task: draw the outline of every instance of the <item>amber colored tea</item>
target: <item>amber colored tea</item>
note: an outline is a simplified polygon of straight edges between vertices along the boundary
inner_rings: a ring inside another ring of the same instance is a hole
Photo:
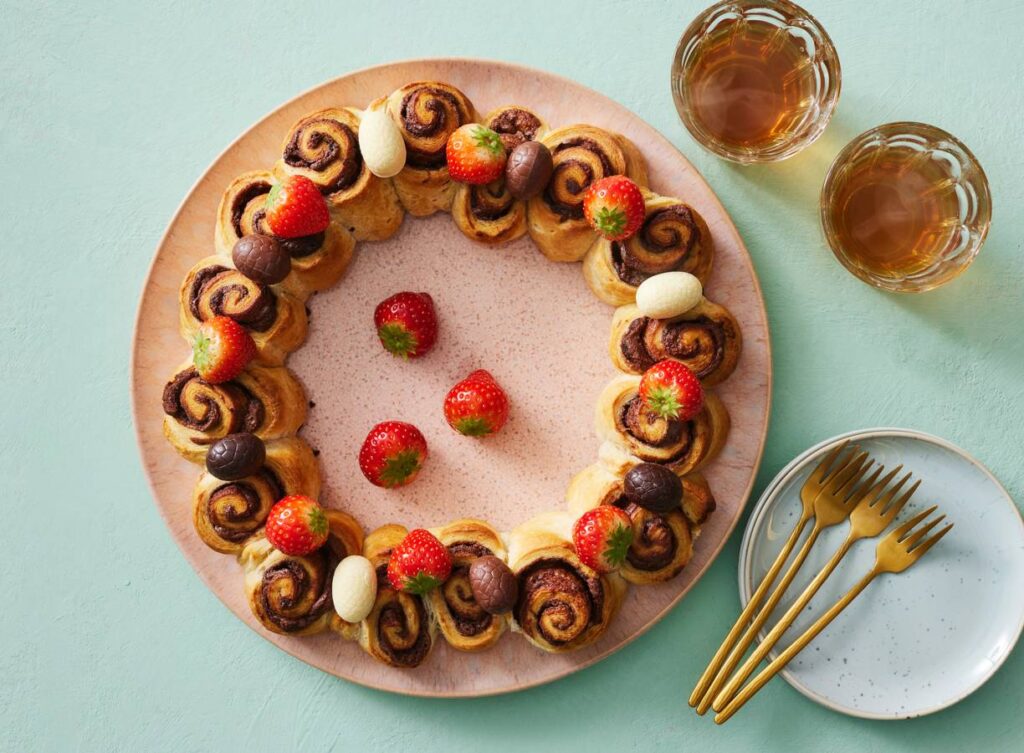
[[[957,242],[960,225],[960,200],[948,167],[928,152],[884,146],[873,152],[866,152],[835,176],[828,211],[835,238],[847,257],[857,265],[881,277],[900,278],[916,274],[933,266]]]
[[[788,138],[802,129],[814,102],[815,74],[806,51],[787,30],[764,22],[739,19],[719,25],[703,39],[686,74],[691,116],[700,130],[727,149],[760,149]]]

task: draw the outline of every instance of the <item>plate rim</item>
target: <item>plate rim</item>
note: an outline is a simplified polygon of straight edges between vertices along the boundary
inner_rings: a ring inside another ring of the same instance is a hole
[[[288,644],[276,642],[245,620],[241,620],[252,632],[299,661],[327,674],[361,686],[407,696],[435,698],[468,698],[501,695],[547,684],[576,673],[609,657],[642,636],[662,620],[684,599],[710,568],[728,543],[750,501],[764,454],[771,421],[773,389],[773,360],[770,324],[762,287],[753,259],[732,216],[701,172],[679,148],[658,129],[629,107],[601,92],[564,75],[517,62],[470,56],[430,56],[396,59],[347,71],[310,86],[267,111],[241,132],[209,162],[188,189],[172,214],[158,240],[141,284],[133,323],[129,357],[129,401],[137,451],[151,499],[172,540],[187,563],[202,583],[234,617],[239,618],[233,608],[211,584],[180,544],[160,503],[155,483],[149,472],[144,451],[143,428],[138,417],[142,392],[138,377],[139,350],[141,346],[140,331],[145,293],[153,279],[161,251],[193,195],[216,167],[240,142],[267,120],[294,103],[340,80],[396,66],[421,64],[428,65],[467,64],[500,67],[520,75],[542,75],[586,92],[590,96],[609,102],[641,121],[661,141],[684,160],[705,190],[705,195],[727,221],[724,230],[730,233],[743,253],[743,261],[748,268],[764,326],[765,387],[766,395],[762,429],[757,452],[749,471],[749,478],[735,517],[714,549],[709,551],[703,570],[643,626],[618,644],[581,662],[560,669],[546,677],[507,687],[473,691],[429,691],[405,686],[399,681],[386,686],[336,674],[311,663],[291,650]]]
[[[996,487],[1005,501],[1018,518],[1020,537],[1024,541],[1024,517],[1008,491],[991,470],[967,451],[948,440],[925,431],[896,427],[875,427],[848,431],[818,442],[802,452],[784,466],[766,487],[753,506],[742,538],[737,566],[737,574],[741,607],[746,605],[752,592],[750,571],[752,564],[751,555],[754,544],[755,530],[759,528],[766,509],[780,488],[816,454],[830,446],[844,440],[901,437],[930,443],[952,452],[982,472]],[[989,668],[978,681],[953,695],[950,699],[928,707],[910,712],[875,713],[846,706],[816,692],[798,679],[788,666],[779,672],[789,685],[809,699],[829,709],[849,716],[867,719],[891,721],[911,719],[932,714],[950,707],[970,696],[990,680],[1010,656],[1024,631],[1024,606],[1015,635],[995,662],[991,662]],[[765,633],[761,630],[758,637],[760,642]],[[768,655],[774,657],[777,653],[773,650]]]

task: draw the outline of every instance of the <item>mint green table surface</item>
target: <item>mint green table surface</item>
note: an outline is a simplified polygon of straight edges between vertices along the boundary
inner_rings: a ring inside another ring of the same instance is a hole
[[[843,91],[836,117],[821,142],[784,164],[740,169],[702,152],[680,126],[668,90],[669,65],[678,36],[705,0],[662,2],[329,2],[292,11],[287,3],[4,2],[0,4],[0,143],[5,183],[0,209],[0,337],[5,375],[0,393],[3,572],[0,614],[0,751],[594,751],[1007,751],[1024,749],[1024,652],[1018,650],[983,689],[950,710],[908,722],[870,722],[841,716],[817,706],[777,679],[724,728],[689,712],[684,699],[737,611],[736,563],[739,531],[686,600],[648,634],[596,666],[543,688],[503,697],[468,701],[414,700],[353,686],[295,661],[248,630],[207,591],[179,553],[152,504],[138,459],[128,406],[128,357],[137,298],[155,245],[180,200],[208,163],[252,121],[307,87],[359,67],[409,57],[461,55],[518,61],[570,77],[618,99],[668,136],[708,178],[744,235],[764,288],[775,358],[772,423],[754,497],[788,459],[818,440],[852,428],[895,424],[936,433],[960,445],[987,464],[1018,500],[1024,498],[1024,319],[1022,255],[1024,232],[1024,91],[1020,53],[1024,6],[1014,0],[808,2],[834,39],[843,63]],[[875,124],[907,119],[930,121],[961,137],[976,154],[989,174],[995,205],[993,231],[974,268],[947,288],[914,298],[878,293],[850,277],[824,248],[817,219],[817,195],[827,164],[849,138]]]

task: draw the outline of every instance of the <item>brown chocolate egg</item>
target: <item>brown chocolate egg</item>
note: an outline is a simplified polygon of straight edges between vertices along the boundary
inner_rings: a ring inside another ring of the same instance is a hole
[[[474,559],[469,568],[470,586],[477,604],[486,612],[497,615],[510,611],[515,604],[518,593],[518,583],[513,573],[506,563],[496,556],[485,556]]]
[[[547,147],[538,141],[525,141],[513,149],[508,158],[505,171],[506,186],[510,194],[517,199],[526,200],[538,195],[546,186],[553,172],[553,162],[551,154]]]
[[[236,267],[242,274],[258,283],[266,285],[279,283],[287,277],[291,268],[291,258],[278,240],[271,236],[254,234],[241,237],[235,244],[232,251],[232,259]]]
[[[651,463],[642,463],[631,469],[625,476],[623,490],[627,499],[632,503],[656,513],[666,513],[681,506],[683,492],[682,482],[674,472],[662,465]]]
[[[222,480],[237,480],[258,472],[262,467],[266,458],[266,450],[263,441],[253,433],[242,432],[229,435],[217,441],[210,447],[206,459],[206,468],[215,477]]]

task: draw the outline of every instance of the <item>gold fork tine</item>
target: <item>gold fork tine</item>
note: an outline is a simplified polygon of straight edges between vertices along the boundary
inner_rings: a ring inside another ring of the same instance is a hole
[[[922,481],[918,480],[895,502],[884,513],[892,518],[896,517],[905,505],[918,489]],[[909,479],[910,474],[906,475]]]
[[[857,456],[840,471],[830,478],[825,491],[830,494],[839,495],[851,484],[855,484],[857,480],[861,477],[861,470],[865,463],[869,457],[866,452],[860,452]]]
[[[915,542],[943,519],[944,515],[932,521],[919,530],[914,527],[936,510],[934,506],[915,516],[878,542],[875,565],[853,588],[833,605],[733,698],[715,717],[715,722],[720,725],[730,718],[795,656],[819,634],[879,575],[885,572],[898,573],[910,567],[953,528],[952,522],[923,543],[915,546],[909,542],[912,537]]]
[[[936,526],[946,518],[944,514],[932,520],[926,525],[918,529],[911,535],[901,542],[906,544],[908,550],[913,550],[916,544]]]
[[[857,446],[850,446],[848,440],[839,444],[821,460],[804,483],[800,493],[802,508],[801,516],[773,563],[702,674],[689,698],[689,705],[697,707],[698,713],[705,713],[718,686],[712,687],[720,670],[746,627],[757,611],[809,522],[814,517],[813,505],[816,498],[827,489],[827,484],[846,469],[858,458],[860,451]],[[725,670],[725,674],[734,667],[734,663]]]

